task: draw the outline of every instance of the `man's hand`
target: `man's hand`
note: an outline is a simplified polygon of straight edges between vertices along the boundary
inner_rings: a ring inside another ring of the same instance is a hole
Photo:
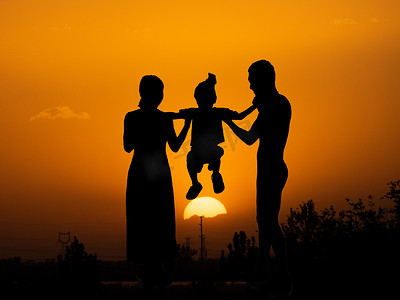
[[[232,124],[233,124],[233,120],[229,118],[223,118],[222,121],[225,122],[229,127],[231,123]]]
[[[256,108],[258,108],[260,104],[260,102],[259,98],[255,97],[254,96],[252,103]]]
[[[192,123],[192,118],[185,118],[184,128],[185,127],[190,127],[191,121]]]

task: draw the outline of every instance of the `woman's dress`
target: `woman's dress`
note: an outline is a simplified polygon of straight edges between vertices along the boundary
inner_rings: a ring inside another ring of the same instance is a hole
[[[162,112],[158,110],[147,111],[141,109],[128,113],[125,119],[124,140],[133,144],[134,152],[128,175],[126,195],[127,241],[127,260],[139,263],[157,260],[163,261],[173,259],[176,249],[174,196],[171,173],[166,153],[166,144],[170,135],[174,134],[173,121]]]

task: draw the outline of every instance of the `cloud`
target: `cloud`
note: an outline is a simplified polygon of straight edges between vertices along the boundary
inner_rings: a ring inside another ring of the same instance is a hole
[[[340,19],[334,20],[334,24],[337,25],[353,25],[358,24],[354,19],[348,18],[343,18],[345,19]]]
[[[372,23],[378,23],[381,21],[377,18],[372,18],[368,20]]]
[[[39,113],[31,117],[30,116],[30,121],[33,121],[39,119],[48,119],[52,120],[59,119],[90,119],[90,115],[86,112],[78,112],[80,113],[73,112],[71,108],[67,106],[59,106],[55,107],[46,109]]]

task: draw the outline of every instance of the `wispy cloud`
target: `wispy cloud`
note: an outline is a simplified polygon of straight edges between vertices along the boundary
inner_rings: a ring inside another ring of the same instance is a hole
[[[372,18],[368,20],[372,23],[380,23],[380,20],[377,18]]]
[[[349,18],[345,18],[343,19],[338,19],[334,20],[334,24],[337,25],[352,25],[359,24],[353,19]]]
[[[35,115],[30,117],[30,121],[33,121],[39,119],[48,119],[52,120],[59,119],[90,119],[90,115],[86,112],[79,112],[79,113],[72,111],[71,107],[65,106],[56,106],[58,107],[49,108],[42,111]]]

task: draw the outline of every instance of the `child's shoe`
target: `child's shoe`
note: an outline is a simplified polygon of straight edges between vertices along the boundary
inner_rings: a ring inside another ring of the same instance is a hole
[[[186,197],[188,200],[192,200],[196,198],[199,194],[203,187],[202,186],[198,181],[197,183],[193,184],[189,189],[187,193]]]
[[[212,176],[213,188],[215,193],[221,193],[225,188],[224,183],[222,177],[220,173],[213,173]]]

